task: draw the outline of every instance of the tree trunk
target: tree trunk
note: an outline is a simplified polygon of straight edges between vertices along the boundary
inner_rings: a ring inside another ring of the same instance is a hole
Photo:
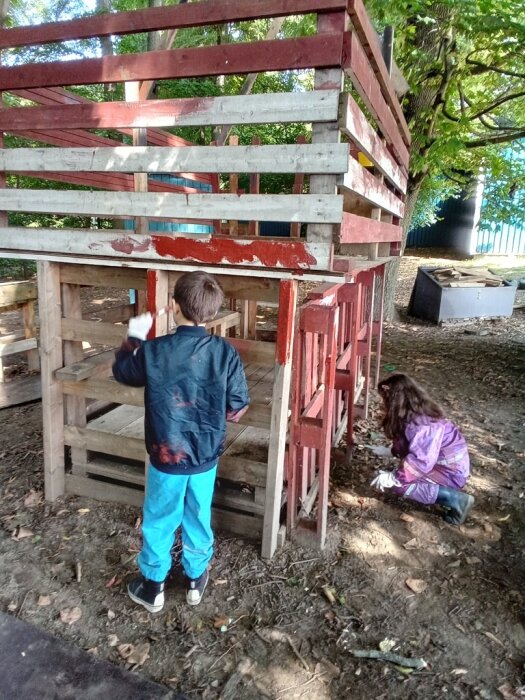
[[[417,81],[417,90],[407,95],[404,112],[412,134],[411,156],[418,155],[415,159],[411,158],[411,164],[403,224],[402,255],[404,251],[412,217],[414,213],[422,184],[429,172],[429,167],[425,162],[424,157],[432,143],[435,133],[436,121],[443,104],[444,94],[449,84],[455,69],[454,63],[450,60],[455,48],[453,35],[451,30],[452,8],[437,1],[429,8],[435,22],[431,26],[415,18],[413,23],[416,27],[415,44],[422,61],[423,67],[418,75],[413,78],[414,85]],[[395,309],[394,302],[400,259],[396,258],[387,265],[385,297],[385,318],[392,319]],[[413,162],[418,164],[415,170]]]

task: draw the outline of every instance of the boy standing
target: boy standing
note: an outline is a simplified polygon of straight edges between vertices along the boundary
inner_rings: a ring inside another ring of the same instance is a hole
[[[145,341],[154,319],[149,313],[130,319],[127,338],[117,352],[112,372],[117,381],[133,386],[144,386],[146,448],[149,455],[142,525],[143,545],[137,560],[141,574],[128,583],[128,594],[133,601],[144,606],[150,612],[159,612],[164,604],[164,583],[171,566],[171,552],[177,528],[182,527],[182,566],[188,581],[186,598],[189,605],[199,605],[208,581],[208,565],[213,553],[213,533],[211,527],[211,506],[219,457],[223,450],[227,419],[236,422],[248,408],[249,398],[244,370],[237,351],[222,337],[207,334],[205,324],[216,316],[223,302],[223,292],[217,281],[204,271],[185,273],[176,283],[171,304],[177,328],[174,333]]]

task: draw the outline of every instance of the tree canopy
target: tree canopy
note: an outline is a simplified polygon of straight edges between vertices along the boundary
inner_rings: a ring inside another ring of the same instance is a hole
[[[435,215],[436,204],[450,196],[458,195],[473,178],[484,175],[487,180],[485,214],[495,220],[509,221],[523,216],[525,201],[525,73],[523,5],[522,0],[398,0],[394,4],[381,0],[371,0],[368,7],[379,26],[392,25],[395,29],[395,58],[411,88],[403,103],[413,138],[410,169],[409,215],[414,211],[414,224],[430,223]]]

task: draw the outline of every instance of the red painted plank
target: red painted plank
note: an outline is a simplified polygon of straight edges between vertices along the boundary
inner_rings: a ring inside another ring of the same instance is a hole
[[[183,28],[290,15],[338,11],[346,9],[347,2],[343,0],[256,0],[211,0],[207,2],[191,3],[126,12],[103,14],[72,20],[0,30],[0,48],[5,48],[92,37],[146,32],[171,28]]]
[[[355,33],[345,34],[343,54],[343,67],[350,77],[356,89],[374,118],[379,124],[385,138],[393,147],[402,165],[408,168],[409,158],[409,152],[403,140],[398,126],[383,95],[378,81],[371,67],[367,57]]]
[[[341,244],[362,243],[389,242],[401,241],[402,237],[402,228],[393,224],[365,218],[348,212],[344,212],[340,230],[340,236],[339,241]]]
[[[278,308],[276,348],[276,360],[278,364],[283,365],[288,364],[291,358],[293,343],[293,331],[296,300],[296,283],[289,280],[281,280],[279,291],[279,301]]]
[[[383,57],[376,32],[372,25],[362,0],[349,0],[348,10],[354,26],[381,86],[385,97],[393,113],[406,145],[410,145],[411,137],[407,124],[391,82]]]
[[[221,237],[214,237],[210,240],[200,241],[195,238],[171,237],[159,235],[151,235],[151,242],[156,252],[163,257],[181,261],[214,264],[239,264],[248,265],[259,262],[263,265],[270,268],[308,269],[316,265],[316,259],[309,251],[305,241],[290,241],[270,240],[262,238],[250,239],[244,238],[236,239],[229,236]],[[124,239],[115,240],[112,244],[114,250],[131,254],[135,251],[130,238],[126,237],[122,248],[119,241]]]
[[[51,62],[0,68],[0,84],[3,90],[13,90],[22,88],[88,84],[195,77],[229,74],[245,74],[255,72],[337,66],[341,65],[343,33],[338,33],[284,40],[264,41],[249,43],[150,52],[81,60]]]

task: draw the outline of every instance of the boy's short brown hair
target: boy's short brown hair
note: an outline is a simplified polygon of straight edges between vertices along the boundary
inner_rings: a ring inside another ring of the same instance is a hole
[[[218,281],[211,275],[203,271],[196,271],[183,274],[175,283],[173,298],[179,306],[184,317],[196,324],[202,324],[214,319],[224,300],[224,293]]]

